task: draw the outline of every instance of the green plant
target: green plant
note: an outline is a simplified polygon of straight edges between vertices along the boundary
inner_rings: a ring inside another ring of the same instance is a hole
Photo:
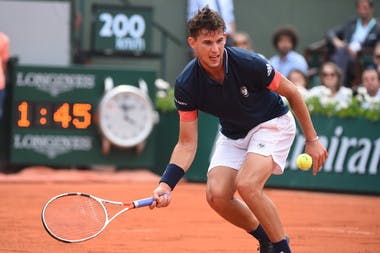
[[[322,103],[320,97],[316,96],[313,96],[306,99],[305,101],[309,111],[313,115],[319,115],[328,117],[351,118],[362,118],[366,119],[370,121],[376,122],[380,121],[380,103],[376,102],[368,103],[368,101],[364,100],[359,97],[352,97],[350,103],[345,103],[345,104],[337,102]]]
[[[167,112],[176,110],[176,108],[174,102],[174,89],[175,88],[171,87],[166,90],[161,90],[156,93],[155,104],[156,109],[162,112]]]

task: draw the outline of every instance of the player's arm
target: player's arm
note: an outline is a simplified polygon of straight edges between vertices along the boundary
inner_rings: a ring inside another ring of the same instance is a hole
[[[185,172],[189,169],[194,159],[197,147],[198,129],[198,121],[199,120],[195,119],[191,121],[186,121],[180,120],[179,127],[179,136],[178,141],[173,150],[170,162],[177,165],[182,168]]]
[[[197,111],[183,112],[180,111],[179,135],[177,143],[174,148],[169,162],[160,180],[159,186],[154,190],[153,195],[154,199],[156,200],[151,207],[164,207],[168,205],[170,201],[170,197],[164,194],[170,193],[191,165],[194,159],[197,147],[198,131],[198,126]]]
[[[281,75],[279,78],[277,87],[276,92],[283,96],[287,99],[292,110],[294,114],[297,119],[306,139],[305,152],[311,155],[313,159],[313,174],[316,174],[326,159],[327,157],[327,152],[323,145],[319,142],[317,133],[314,127],[309,113],[306,105],[301,95],[295,85],[286,78]],[[276,73],[277,75],[280,73]]]

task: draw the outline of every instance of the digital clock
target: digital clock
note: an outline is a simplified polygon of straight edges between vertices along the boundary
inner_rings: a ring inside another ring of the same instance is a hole
[[[86,129],[92,125],[92,105],[88,103],[78,103],[80,102],[72,103],[65,102],[59,103],[41,102],[35,103],[26,101],[22,101],[17,104],[16,123],[17,127],[23,128],[38,127],[68,128],[77,129]]]

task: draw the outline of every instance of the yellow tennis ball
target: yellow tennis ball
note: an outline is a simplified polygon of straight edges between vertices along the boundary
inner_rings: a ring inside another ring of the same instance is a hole
[[[296,163],[299,169],[300,168],[302,170],[307,170],[311,168],[312,164],[312,157],[306,153],[302,153],[304,154],[300,154],[297,158]]]

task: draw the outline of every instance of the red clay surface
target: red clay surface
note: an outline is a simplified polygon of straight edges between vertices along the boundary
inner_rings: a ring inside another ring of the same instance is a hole
[[[181,182],[173,193],[171,205],[167,208],[151,210],[147,208],[130,211],[114,220],[99,237],[83,243],[75,244],[66,244],[54,240],[44,230],[40,221],[41,208],[48,199],[57,194],[69,191],[83,191],[106,199],[126,201],[150,196],[157,183],[158,177],[146,171],[110,172],[66,170],[52,170],[48,168],[30,168],[16,174],[0,174],[0,198],[2,202],[0,208],[0,252],[5,253],[25,252],[74,253],[141,253],[145,252],[164,253],[208,253],[212,252],[251,253],[256,252],[257,242],[243,231],[234,227],[223,220],[209,207],[205,200],[205,184]],[[328,252],[341,253],[380,253],[380,197],[270,189],[265,189],[267,193],[277,205],[286,231],[291,239],[291,245],[294,253],[323,253]]]

